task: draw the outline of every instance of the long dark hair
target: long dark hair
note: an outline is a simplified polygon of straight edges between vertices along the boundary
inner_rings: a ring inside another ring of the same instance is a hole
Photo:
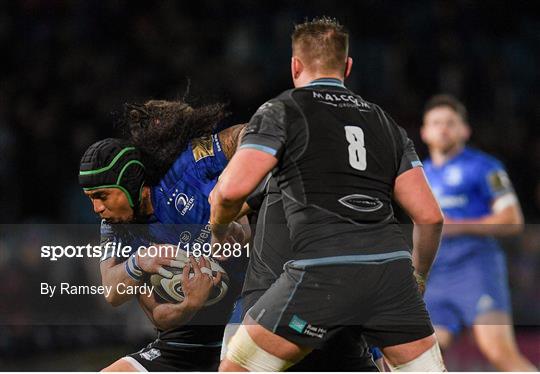
[[[125,104],[123,114],[117,124],[124,137],[142,152],[142,161],[145,166],[147,184],[155,186],[170,168],[180,153],[184,151],[190,140],[202,136],[209,135],[215,128],[218,123],[227,116],[224,104],[217,103],[194,108],[182,100],[177,101],[151,100],[143,104]]]

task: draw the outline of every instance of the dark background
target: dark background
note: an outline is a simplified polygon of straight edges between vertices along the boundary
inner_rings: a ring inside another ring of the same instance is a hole
[[[540,16],[533,2],[475,1],[270,1],[92,1],[30,0],[0,2],[0,44],[2,52],[0,85],[0,224],[95,223],[89,204],[77,185],[78,161],[86,147],[98,139],[113,135],[111,112],[121,110],[123,102],[181,98],[185,95],[188,77],[191,82],[188,101],[201,104],[216,101],[227,102],[232,115],[223,125],[247,121],[260,104],[290,87],[290,35],[294,23],[319,15],[336,16],[351,32],[350,53],[355,62],[347,86],[368,100],[382,105],[409,134],[423,157],[427,152],[417,136],[424,102],[433,94],[445,92],[457,95],[468,106],[473,133],[472,144],[499,158],[506,166],[521,201],[528,225],[525,236],[504,244],[508,254],[516,320],[526,321],[540,312],[538,284],[540,263],[540,235],[537,224],[540,220],[540,73]],[[46,353],[59,347],[95,347],[105,340],[117,344],[128,340],[121,327],[113,338],[110,331],[91,328],[82,335],[95,337],[77,340],[57,328],[50,329],[48,341],[32,325],[32,310],[17,328],[0,328],[0,356]],[[32,259],[33,245],[0,238],[0,297],[12,298],[24,288],[25,278],[19,269],[39,271],[39,260]],[[16,259],[5,254],[26,250],[27,256]],[[6,272],[19,277],[6,283]],[[13,313],[22,313],[25,303]],[[529,337],[530,326],[522,332]],[[539,341],[535,333],[532,344]],[[538,349],[535,360],[540,361]]]

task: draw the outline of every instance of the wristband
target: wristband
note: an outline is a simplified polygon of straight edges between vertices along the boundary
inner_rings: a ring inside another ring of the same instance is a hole
[[[128,275],[133,279],[137,281],[141,281],[143,277],[143,271],[138,264],[137,259],[137,252],[134,252],[125,262],[125,268]]]
[[[423,276],[415,272],[414,274],[417,284],[422,287],[425,287],[426,281],[426,277]]]

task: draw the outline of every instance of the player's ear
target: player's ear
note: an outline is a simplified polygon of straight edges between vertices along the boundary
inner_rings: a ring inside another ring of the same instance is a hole
[[[294,56],[293,56],[291,60],[291,73],[294,80],[298,79],[303,70],[304,70],[304,66],[300,59]]]
[[[347,57],[346,63],[345,70],[344,78],[348,78],[351,72],[353,63],[353,59],[351,57]]]

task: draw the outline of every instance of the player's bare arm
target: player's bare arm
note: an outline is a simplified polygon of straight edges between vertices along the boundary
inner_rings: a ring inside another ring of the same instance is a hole
[[[522,232],[524,228],[524,220],[520,205],[516,197],[513,193],[509,193],[497,198],[492,204],[492,210],[491,214],[477,219],[457,220],[445,218],[444,235],[473,235],[496,236],[500,237],[516,235]]]
[[[224,151],[225,156],[230,160],[233,156],[237,149],[238,145],[239,145],[246,128],[246,124],[240,124],[228,128],[218,133],[219,139]]]
[[[102,262],[100,267],[102,278],[102,284],[105,286],[111,286],[111,291],[106,300],[113,306],[118,306],[131,299],[134,295],[118,294],[116,286],[121,283],[128,285],[140,285],[141,281],[136,280],[127,273],[125,261],[118,263],[116,258],[111,258]],[[139,268],[146,274],[160,274],[165,277],[170,278],[174,275],[162,266],[180,267],[179,262],[175,260],[174,251],[174,246],[163,244],[153,244],[157,247],[156,255],[148,256],[146,248],[142,248],[136,253],[131,256],[135,256],[134,260]]]
[[[247,196],[256,189],[256,188],[263,179],[277,164],[277,159],[273,156],[267,153],[253,149],[240,149],[231,160],[221,176],[216,186],[211,193],[210,197],[211,205],[211,212],[210,221],[214,238],[219,241],[224,239],[229,225],[238,215]]]
[[[138,295],[138,300],[146,314],[156,327],[162,330],[167,330],[184,325],[190,321],[197,312],[201,309],[208,298],[213,287],[217,286],[221,281],[221,273],[218,272],[216,277],[212,277],[206,274],[201,272],[201,267],[210,267],[208,261],[202,256],[200,265],[191,257],[190,262],[184,266],[182,276],[182,289],[186,298],[182,302],[178,303],[161,303],[157,301],[154,295]],[[194,275],[189,277],[190,268],[194,270]]]
[[[422,168],[416,167],[405,172],[398,176],[395,183],[394,190],[394,198],[400,205],[414,222],[413,243],[413,263],[421,288],[427,278],[432,264],[434,260],[439,246],[443,222],[443,216],[440,208],[428,184]]]
[[[115,307],[121,305],[132,298],[133,296],[126,293],[122,294],[118,293],[116,286],[122,282],[128,286],[137,286],[142,284],[142,282],[136,280],[128,275],[125,269],[124,262],[118,263],[116,258],[113,257],[101,262],[100,269],[102,280],[102,286],[110,286],[111,292],[105,297],[108,303]]]

